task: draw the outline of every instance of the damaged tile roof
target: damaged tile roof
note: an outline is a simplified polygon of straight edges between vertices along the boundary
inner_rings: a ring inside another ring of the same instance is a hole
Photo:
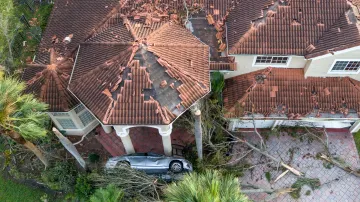
[[[70,56],[77,47],[79,43],[85,40],[88,36],[92,34],[94,28],[101,25],[103,20],[109,17],[112,10],[117,8],[120,6],[119,1],[115,0],[56,0],[52,11],[48,21],[48,24],[44,33],[35,59],[35,63],[40,64],[49,64],[49,48],[55,48],[55,51],[62,55],[67,57]],[[71,41],[69,44],[63,40],[70,35]]]
[[[209,47],[200,41],[186,29],[178,24],[175,19],[163,18],[154,12],[143,16],[123,16],[115,15],[100,29],[84,43],[81,43],[69,88],[95,116],[105,124],[132,124],[136,125],[147,124],[169,124],[195,102],[210,92],[209,57]]]
[[[291,55],[302,55],[310,57],[320,52],[324,53],[329,50],[351,46],[354,42],[359,44],[359,30],[356,15],[357,9],[354,10],[352,4],[344,0],[279,0],[275,1],[267,0],[243,0],[237,2],[235,6],[226,18],[227,24],[227,40],[229,48],[229,54],[268,54]],[[349,39],[342,39],[349,37]]]
[[[224,57],[210,58],[210,70],[215,71],[223,71],[221,70],[230,71],[236,71],[237,67],[237,63],[235,61],[235,57],[227,56],[229,57]]]
[[[228,118],[243,117],[250,113],[261,114],[267,117],[274,115],[291,119],[297,119],[308,116],[310,114],[315,114],[315,117],[321,117],[324,113],[333,114],[341,114],[342,117],[350,117],[350,113],[360,115],[360,89],[359,82],[347,77],[309,78],[305,79],[303,69],[266,68],[266,69],[238,76],[225,80],[224,101],[224,106],[227,111],[226,115]]]
[[[79,102],[67,88],[70,77],[72,84],[69,88],[92,110],[97,117],[105,123],[134,124],[165,124],[172,121],[187,108],[197,100],[209,92],[209,47],[202,43],[188,31],[179,25],[185,9],[183,0],[138,0],[134,1],[124,0],[117,1],[111,0],[56,0],[54,6],[33,64],[28,65],[23,74],[23,78],[28,84],[27,92],[32,92],[49,104],[51,111],[67,111],[74,107]],[[229,6],[234,1],[210,0],[186,0],[186,7],[199,9],[204,8],[207,13],[213,14],[215,20],[221,20],[226,14]],[[213,60],[211,64],[218,69],[232,69],[231,65],[226,64],[220,58],[222,65],[215,65]],[[78,47],[80,47],[75,69],[71,73],[71,67]],[[114,86],[119,88],[113,92]],[[214,40],[216,43],[216,36],[212,36]],[[218,53],[215,47],[214,55]]]
[[[27,86],[25,93],[32,93],[38,97],[42,101],[49,104],[49,111],[54,112],[65,112],[70,110],[78,104],[79,104],[78,100],[72,96],[70,92],[66,89],[68,84],[72,68],[73,62],[58,55],[53,48],[50,51],[50,63],[46,65],[42,64],[32,64],[28,65],[24,71],[22,79],[26,82]]]

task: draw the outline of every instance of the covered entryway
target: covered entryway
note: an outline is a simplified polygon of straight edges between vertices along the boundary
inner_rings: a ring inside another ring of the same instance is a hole
[[[128,129],[129,133],[128,135],[134,149],[134,152],[153,152],[161,154],[166,154],[164,151],[164,147],[161,134],[159,134],[159,130],[155,128],[145,127],[134,127]],[[120,136],[118,136],[116,131],[112,129],[112,132],[106,133],[100,125],[96,130],[97,135],[96,138],[103,147],[113,156],[118,156],[126,154],[126,149],[122,140]],[[173,152],[172,150],[175,149],[174,145],[185,146],[190,143],[194,142],[194,135],[190,134],[183,129],[173,129],[170,135],[169,134],[171,145],[171,156]]]

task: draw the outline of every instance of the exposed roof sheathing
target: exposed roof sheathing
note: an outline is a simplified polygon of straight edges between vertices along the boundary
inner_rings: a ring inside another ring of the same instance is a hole
[[[353,15],[351,5],[345,0],[280,0],[276,1],[262,0],[241,0],[236,5],[234,9],[232,9],[227,17],[227,39],[229,47],[229,54],[264,54],[287,55],[302,55],[313,54],[317,52],[349,45],[354,39],[358,44],[359,32],[355,21],[349,20],[348,15]],[[343,31],[340,34],[333,31],[338,30],[339,25]],[[350,39],[341,39],[345,38],[350,35]]]
[[[105,124],[120,125],[125,124],[144,125],[159,124],[169,124],[196,101],[206,95],[210,91],[209,76],[209,47],[201,42],[187,30],[175,22],[164,19],[160,21],[150,19],[159,17],[155,15],[140,16],[135,19],[124,17],[111,18],[109,23],[86,42],[81,44],[69,88],[98,118]],[[134,39],[126,43],[126,39]]]
[[[268,68],[266,69],[238,76],[225,80],[224,100],[224,104],[227,111],[227,117],[244,117],[250,113],[261,114],[267,117],[271,115],[282,115],[292,119],[300,118],[306,116],[311,113],[316,113],[319,118],[322,113],[341,114],[345,117],[351,112],[356,113],[360,113],[360,89],[359,82],[347,77],[342,78],[338,77],[316,78],[312,77],[305,79],[303,69],[294,69]]]

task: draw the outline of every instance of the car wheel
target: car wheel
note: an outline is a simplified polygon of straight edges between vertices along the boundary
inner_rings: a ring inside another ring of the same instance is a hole
[[[174,161],[170,163],[170,170],[175,173],[178,173],[182,171],[183,169],[183,164],[179,161]]]
[[[130,167],[130,163],[127,161],[119,161],[116,165],[116,167]]]

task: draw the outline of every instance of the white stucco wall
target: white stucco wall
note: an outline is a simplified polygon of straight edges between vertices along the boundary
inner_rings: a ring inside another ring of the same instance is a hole
[[[72,111],[66,112],[60,112],[67,115],[65,116],[54,116],[52,112],[49,112],[48,114],[58,130],[63,131],[65,131],[65,135],[69,135],[78,136],[86,135],[99,125],[99,124],[98,120],[94,118],[92,121],[85,126],[84,125],[81,121],[79,117],[79,115],[80,115],[86,111],[88,109],[84,109],[78,113],[75,112],[75,109],[70,110]],[[64,129],[58,121],[58,119],[71,119],[74,124],[75,124],[76,128],[77,129]]]
[[[333,74],[335,73],[329,73],[329,71],[336,59],[355,59],[359,60],[360,58],[360,47],[350,49],[333,53],[335,55],[329,54],[315,58],[310,59],[309,62],[308,67],[305,68],[305,77],[343,77],[348,76],[357,80],[360,80],[360,74],[353,74],[339,73]]]
[[[259,55],[233,55],[235,58],[236,63],[237,61],[237,70],[233,72],[227,73],[225,73],[225,79],[255,71],[263,69],[270,66],[275,67],[277,66],[269,65],[254,65],[255,58]],[[304,68],[306,61],[304,57],[302,56],[287,56],[290,57],[287,65],[282,67],[277,67],[280,68]]]
[[[281,124],[281,126],[301,126],[314,127],[318,127],[335,128],[347,128],[352,126],[352,124],[356,121],[347,120],[341,121],[335,120],[337,121],[311,121],[291,120],[284,120]],[[235,131],[238,129],[249,128],[254,128],[253,125],[253,121],[251,120],[241,120],[235,122],[229,125],[232,127],[228,129],[230,130]],[[275,120],[255,120],[256,127],[259,128],[272,128],[275,123]]]

